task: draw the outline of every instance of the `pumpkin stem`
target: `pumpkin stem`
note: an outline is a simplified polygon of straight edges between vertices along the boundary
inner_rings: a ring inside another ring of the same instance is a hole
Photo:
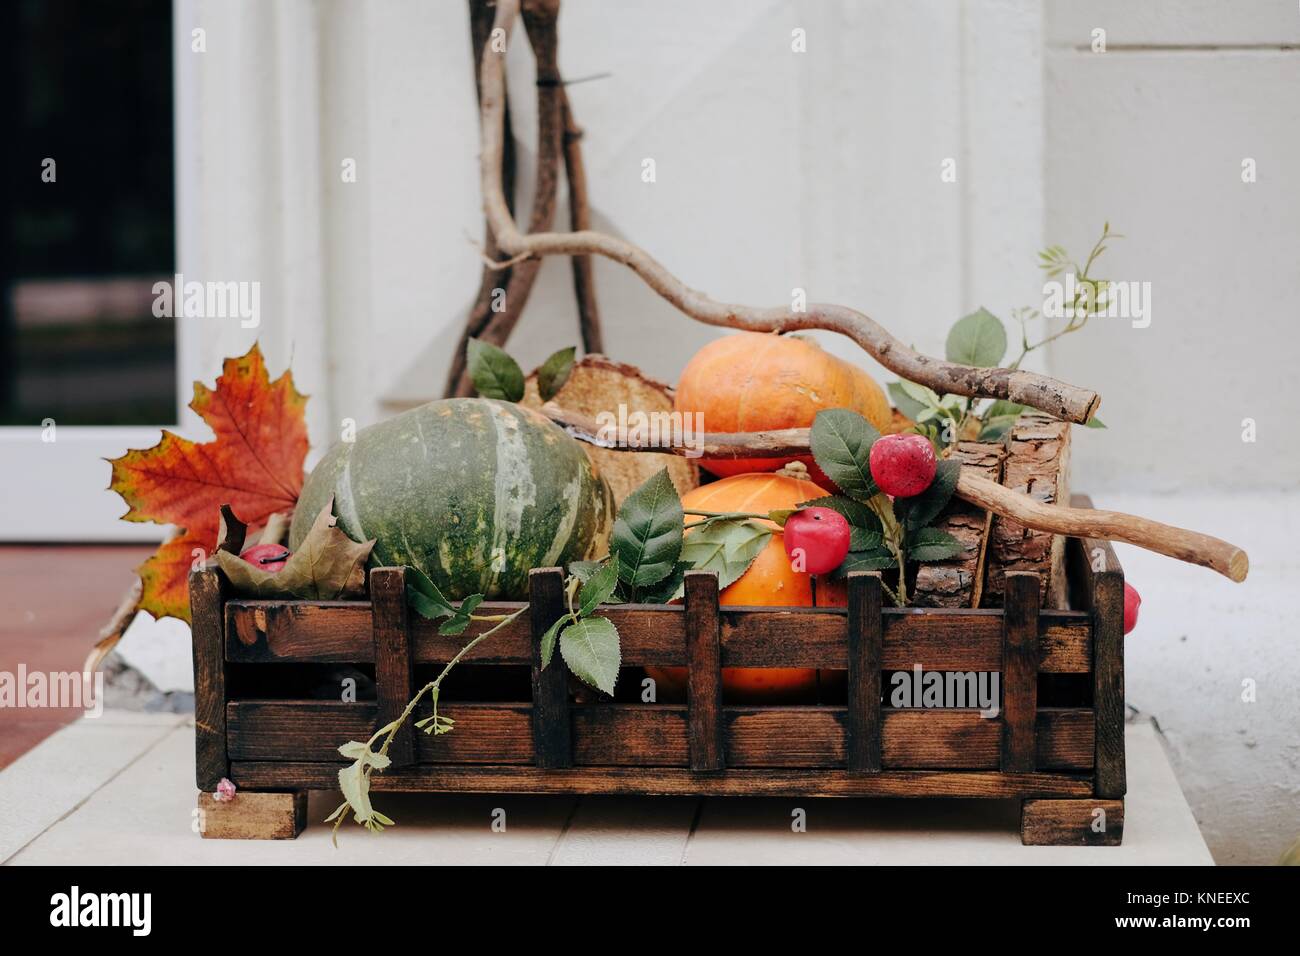
[[[807,466],[803,461],[793,460],[780,467],[775,473],[785,477],[806,481],[811,480]]]

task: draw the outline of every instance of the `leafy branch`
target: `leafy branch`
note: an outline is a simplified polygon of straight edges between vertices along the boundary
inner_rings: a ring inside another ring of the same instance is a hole
[[[942,453],[962,440],[998,441],[1011,429],[1025,406],[1004,399],[989,401],[952,394],[940,395],[928,387],[902,379],[887,386],[896,407],[915,423],[913,430],[930,438]],[[1068,273],[1074,277],[1075,288],[1069,302],[1061,302],[1066,325],[1031,342],[1030,327],[1045,316],[1037,308],[1018,308],[1010,312],[1020,331],[1019,355],[1005,367],[1017,371],[1029,354],[1085,327],[1089,319],[1108,308],[1110,281],[1095,276],[1092,271],[1112,240],[1122,238],[1106,221],[1100,236],[1081,265],[1060,245],[1049,246],[1038,253],[1039,267],[1050,280]],[[947,361],[985,368],[998,367],[1007,355],[1009,345],[1004,322],[982,307],[954,324],[946,340],[945,355]],[[1093,429],[1106,427],[1095,416],[1085,424]]]
[[[525,396],[525,376],[517,361],[496,345],[477,339],[467,341],[467,370],[475,389],[481,397],[518,403]],[[574,367],[576,348],[571,346],[557,351],[547,358],[537,371],[538,390],[543,401],[549,401],[564,387]]]
[[[961,463],[946,458],[938,463],[935,478],[924,492],[908,498],[891,498],[880,491],[871,475],[869,460],[872,444],[882,436],[862,415],[844,408],[819,411],[810,433],[811,448],[818,465],[843,494],[805,503],[802,507],[831,507],[845,517],[850,526],[849,554],[835,573],[839,577],[852,571],[897,569],[897,588],[884,584],[884,590],[898,607],[908,604],[906,560],[943,560],[960,554],[964,546],[949,534],[930,525],[939,516],[955,492]]]

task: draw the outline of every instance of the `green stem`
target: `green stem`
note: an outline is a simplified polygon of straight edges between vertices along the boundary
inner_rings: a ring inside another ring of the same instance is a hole
[[[906,573],[903,543],[906,531],[898,522],[893,509],[893,503],[889,497],[880,491],[865,503],[879,519],[881,523],[885,544],[894,556],[899,572],[898,592],[884,588],[898,607],[907,606]]]
[[[393,721],[377,730],[368,740],[367,748],[372,749],[375,742],[382,736],[387,735],[378,753],[386,756],[397,733],[413,712],[425,694],[439,690],[442,682],[450,672],[470,651],[523,613],[529,607],[525,606],[506,616],[493,627],[469,641],[450,659],[436,678],[425,685],[415,694],[398,717]],[[333,830],[335,835],[350,811],[346,804],[335,821]],[[363,772],[369,777],[374,769],[367,764]]]

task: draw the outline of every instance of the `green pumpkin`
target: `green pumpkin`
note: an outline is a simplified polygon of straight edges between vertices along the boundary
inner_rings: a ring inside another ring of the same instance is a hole
[[[490,599],[527,600],[528,570],[606,555],[614,508],[609,486],[595,471],[579,443],[542,415],[512,403],[483,399],[449,399],[428,403],[358,432],[353,442],[335,444],[307,478],[291,523],[289,545],[295,551],[332,494],[341,529],[355,540],[377,539],[370,566],[412,565],[423,570],[451,600],[482,592]]]

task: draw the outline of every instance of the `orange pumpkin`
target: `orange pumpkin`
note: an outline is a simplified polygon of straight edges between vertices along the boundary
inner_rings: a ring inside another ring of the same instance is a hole
[[[847,408],[859,412],[880,430],[891,422],[891,409],[883,391],[865,371],[824,351],[815,342],[803,338],[763,333],[741,332],[714,340],[695,354],[682,373],[674,398],[677,412],[703,414],[704,429],[709,432],[743,432],[811,426],[818,411],[830,408]],[[787,460],[773,459],[703,461],[699,464],[715,475],[726,476],[777,470]],[[816,480],[826,481],[809,456],[802,459]]]
[[[720,604],[728,606],[842,606],[847,602],[844,588],[826,578],[817,578],[815,602],[813,576],[793,569],[785,552],[782,534],[778,528],[744,574],[720,593]],[[762,513],[775,509],[786,509],[825,495],[825,490],[810,481],[775,473],[756,473],[731,477],[696,488],[682,497],[683,508],[705,511],[741,511]],[[810,668],[724,668],[723,673],[723,696],[730,702],[773,702],[812,699],[817,689],[818,671]],[[655,679],[663,699],[680,699],[685,693],[686,669],[646,667],[648,675]],[[699,520],[688,514],[685,521]]]

